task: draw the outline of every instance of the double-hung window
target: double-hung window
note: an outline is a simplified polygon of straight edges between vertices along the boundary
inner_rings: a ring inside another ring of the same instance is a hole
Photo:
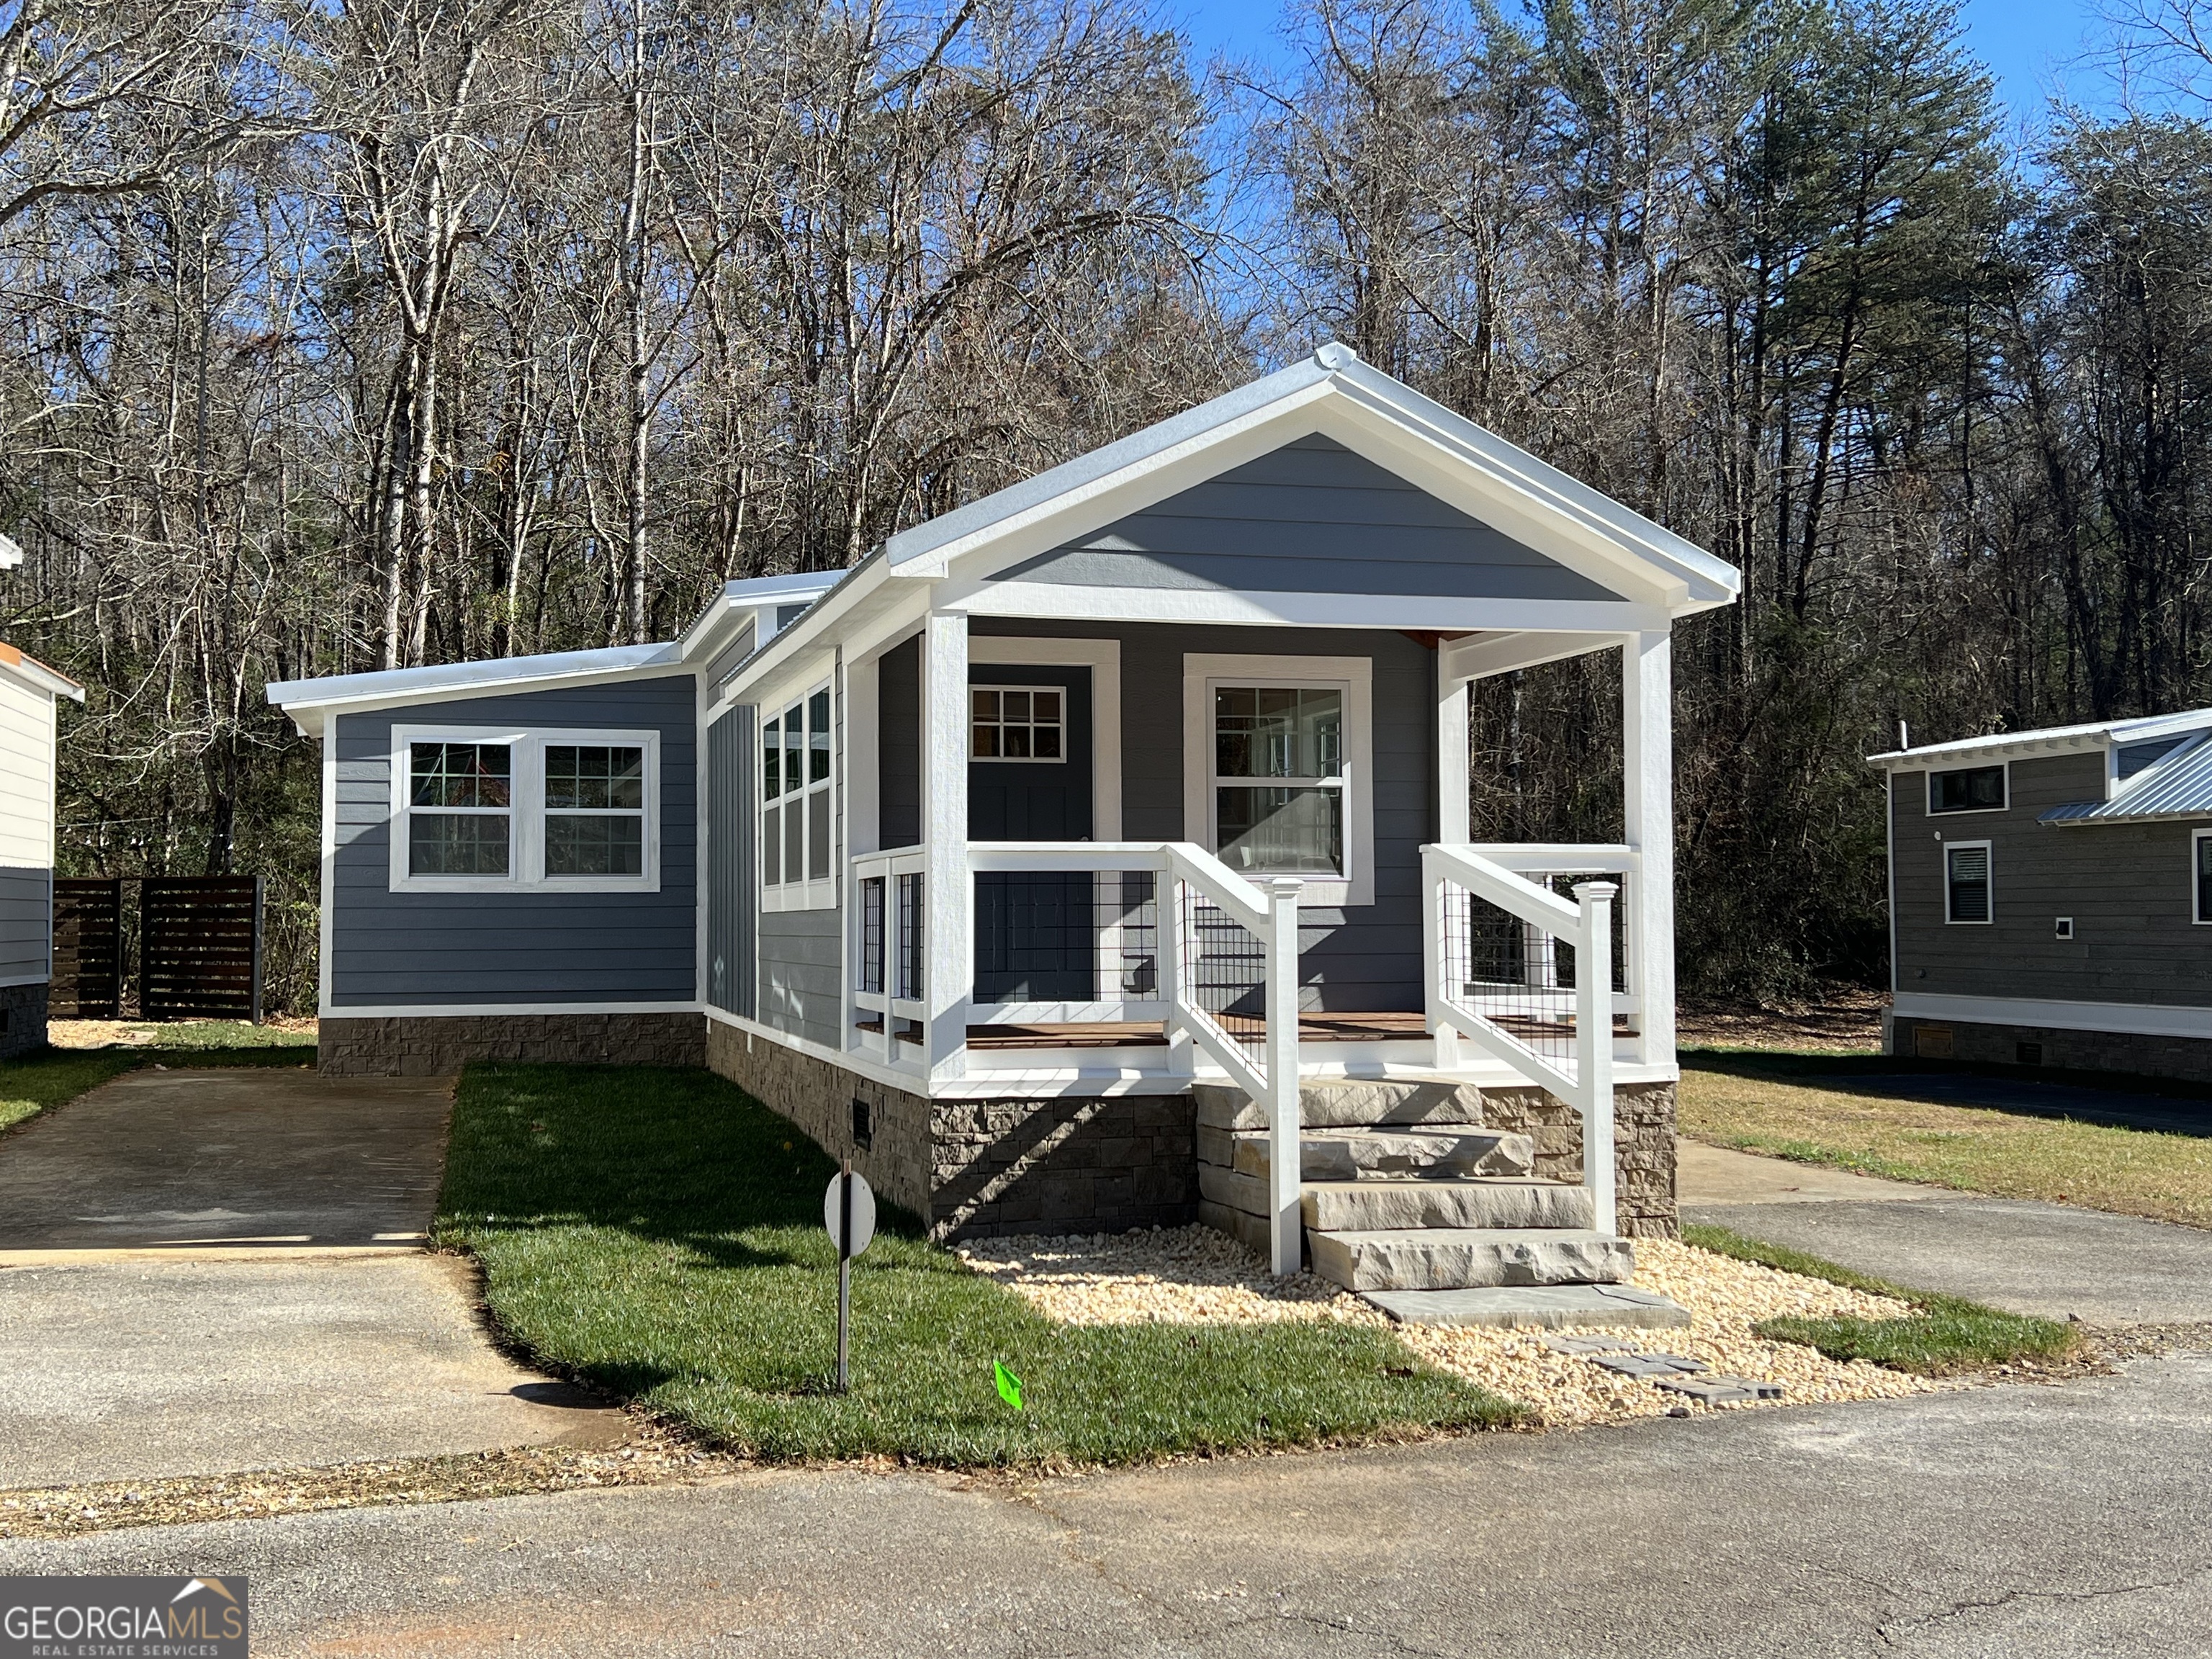
[[[835,838],[833,708],[830,687],[823,684],[763,720],[761,856],[764,903],[769,910],[820,908],[836,902],[831,864]]]
[[[1990,845],[1990,842],[1950,842],[1944,846],[1947,922],[1957,924],[1988,924],[1993,920]]]
[[[1185,657],[1186,830],[1235,872],[1254,880],[1289,874],[1306,879],[1310,903],[1372,902],[1371,661],[1364,658],[1190,656]]]
[[[493,730],[396,726],[391,759],[393,784],[391,885],[394,890],[658,890],[658,732],[639,732]]]

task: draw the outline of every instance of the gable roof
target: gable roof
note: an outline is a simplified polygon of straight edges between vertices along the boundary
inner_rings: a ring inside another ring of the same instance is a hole
[[[48,667],[10,644],[0,641],[0,671],[39,691],[59,698],[66,698],[82,703],[86,700],[83,686]]]

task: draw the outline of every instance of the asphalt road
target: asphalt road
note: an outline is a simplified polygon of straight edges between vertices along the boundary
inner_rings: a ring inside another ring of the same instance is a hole
[[[1822,1659],[1878,1652],[1956,1659],[2201,1653],[2212,1620],[2212,1534],[2201,1517],[2212,1466],[2212,1356],[2137,1361],[2125,1375],[2070,1385],[1979,1389],[1896,1402],[1735,1413],[1578,1433],[1488,1436],[1412,1448],[1221,1462],[1009,1487],[913,1474],[769,1473],[699,1488],[636,1489],[104,1534],[65,1543],[0,1543],[0,1572],[241,1572],[250,1579],[258,1655],[794,1656],[1475,1655]]]

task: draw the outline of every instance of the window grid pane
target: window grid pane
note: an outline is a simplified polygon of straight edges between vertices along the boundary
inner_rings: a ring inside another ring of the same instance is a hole
[[[511,756],[509,744],[432,742],[410,744],[410,805],[416,806],[506,809],[511,805]]]
[[[566,809],[643,811],[643,750],[636,747],[554,745],[546,749],[546,806],[550,810]]]
[[[1342,792],[1322,786],[1285,787],[1222,787],[1216,791],[1219,855],[1232,869],[1255,873],[1343,873]]]
[[[455,813],[417,811],[409,814],[409,872],[410,875],[504,877],[509,873],[509,819],[506,813],[485,812]]]
[[[1334,689],[1220,686],[1215,691],[1215,769],[1218,778],[1330,778],[1341,775],[1342,693]]]
[[[971,688],[971,759],[1065,760],[1065,693],[1057,688]]]
[[[624,814],[587,815],[569,813],[547,814],[545,858],[547,877],[633,877],[643,874],[643,817]]]

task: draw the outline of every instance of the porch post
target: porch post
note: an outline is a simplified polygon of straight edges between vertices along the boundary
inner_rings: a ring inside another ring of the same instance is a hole
[[[1675,1060],[1675,1030],[1670,635],[1663,630],[1627,635],[1623,640],[1624,840],[1640,854],[1638,868],[1628,877],[1626,982],[1643,1000],[1636,1048],[1640,1061],[1670,1066]]]
[[[1581,1111],[1584,1187],[1591,1195],[1594,1230],[1605,1235],[1616,1230],[1615,1120],[1610,953],[1610,905],[1618,888],[1610,882],[1591,881],[1574,886],[1580,916],[1577,948],[1576,1079],[1583,1097]]]
[[[1267,944],[1266,990],[1266,1075],[1270,1145],[1269,1203],[1272,1269],[1279,1277],[1297,1273],[1303,1262],[1302,1150],[1299,1058],[1298,899],[1304,883],[1297,878],[1277,877],[1269,883],[1270,938]]]
[[[1470,682],[1453,676],[1445,665],[1444,654],[1440,649],[1437,655],[1437,735],[1438,842],[1451,845],[1466,845],[1471,836],[1469,761],[1470,732]]]
[[[964,1076],[964,1049],[972,979],[973,884],[968,861],[968,620],[964,614],[932,613],[927,622],[922,647],[923,706],[921,724],[923,835],[928,860],[923,890],[924,1000],[927,1007],[926,1061],[932,1079]]]

